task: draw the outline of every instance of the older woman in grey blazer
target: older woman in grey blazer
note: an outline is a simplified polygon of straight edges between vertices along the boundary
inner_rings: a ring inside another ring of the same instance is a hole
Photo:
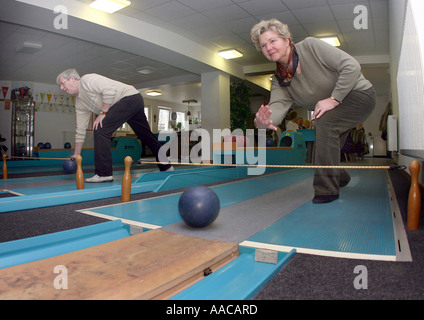
[[[275,19],[259,22],[251,29],[251,38],[257,49],[261,51],[268,60],[276,63],[276,70],[272,82],[270,101],[268,105],[262,105],[256,114],[255,124],[258,128],[276,130],[276,126],[280,123],[293,103],[312,111],[315,119],[315,128],[316,138],[313,161],[315,165],[340,165],[340,151],[344,144],[349,130],[364,122],[372,112],[375,106],[375,91],[371,83],[362,75],[359,63],[347,53],[316,38],[307,38],[293,45],[291,33],[287,25]],[[312,203],[325,203],[333,201],[339,198],[339,188],[348,184],[350,177],[345,170],[335,169],[315,169],[313,186],[315,195]]]

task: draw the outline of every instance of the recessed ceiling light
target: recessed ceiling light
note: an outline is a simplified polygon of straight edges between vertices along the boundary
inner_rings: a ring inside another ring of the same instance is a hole
[[[113,13],[124,8],[125,7],[129,6],[132,2],[125,0],[94,0],[89,6],[92,8],[103,11],[107,13]]]
[[[217,54],[226,59],[230,59],[239,58],[243,56],[243,54],[237,50],[235,49],[227,49],[229,50],[225,50],[218,52],[219,53]]]
[[[336,47],[340,46],[340,42],[338,38],[339,37],[321,37],[320,39],[328,43],[333,46],[337,46]]]
[[[153,73],[153,70],[152,70],[148,68],[140,68],[142,69],[138,69],[137,72],[141,74],[146,75]]]
[[[145,95],[154,96],[158,96],[162,95],[162,92],[159,90],[149,90],[145,92],[147,94]]]

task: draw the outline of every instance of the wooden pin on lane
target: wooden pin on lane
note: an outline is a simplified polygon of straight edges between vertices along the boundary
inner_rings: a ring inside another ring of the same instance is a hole
[[[76,181],[77,189],[80,190],[84,189],[84,178],[82,168],[82,158],[79,154],[76,158],[77,166],[76,177]]]
[[[419,227],[419,223],[421,207],[421,194],[418,179],[420,169],[420,165],[418,161],[415,160],[411,162],[409,167],[411,175],[411,185],[409,193],[408,202],[408,210],[407,225],[407,229],[412,230],[417,230]]]
[[[3,172],[2,170],[3,179],[7,179],[8,178],[7,175],[7,171],[6,156],[7,158],[6,154],[4,154],[2,155],[3,163]]]
[[[132,159],[129,155],[124,160],[125,167],[124,174],[122,179],[121,196],[121,201],[126,202],[130,201],[131,187],[131,175],[130,171],[131,167]]]

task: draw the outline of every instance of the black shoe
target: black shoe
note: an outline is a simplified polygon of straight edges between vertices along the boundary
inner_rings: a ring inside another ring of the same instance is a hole
[[[339,183],[339,187],[345,187],[349,183],[351,179],[350,176],[349,176],[347,180],[341,181]]]
[[[339,197],[339,195],[317,195],[313,198],[312,202],[316,204],[328,203],[338,199]]]

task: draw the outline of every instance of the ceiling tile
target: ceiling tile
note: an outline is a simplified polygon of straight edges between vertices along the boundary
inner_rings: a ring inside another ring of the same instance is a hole
[[[258,22],[255,18],[251,17],[247,17],[247,18],[240,19],[227,22],[224,23],[225,27],[228,28],[232,32],[237,34],[241,33],[245,33],[247,31],[251,32],[250,31],[253,26]]]
[[[291,11],[282,11],[280,12],[275,12],[271,14],[263,15],[259,15],[256,17],[260,20],[268,20],[274,18],[290,26],[299,24],[299,20],[295,17]]]
[[[178,1],[191,8],[194,10],[199,11],[199,12],[224,6],[229,5],[234,3],[230,0],[212,0],[214,1],[208,0],[178,0]]]
[[[375,37],[374,32],[365,30],[362,30],[358,31],[349,33],[345,33],[344,36],[345,40],[351,45],[358,43],[365,42],[373,42],[375,41]]]
[[[313,7],[318,6],[326,6],[327,4],[326,0],[282,0],[283,3],[291,10],[297,9],[301,9]]]
[[[238,5],[248,12],[252,15],[259,15],[266,14],[288,10],[288,8],[280,1],[282,0],[267,0],[266,6],[265,4],[264,6],[263,2],[259,2],[255,0],[251,0],[249,1],[243,2]]]
[[[194,10],[180,3],[175,1],[171,1],[151,8],[144,11],[148,14],[161,19],[170,21],[196,13]]]
[[[327,6],[323,6],[319,7],[312,7],[301,9],[291,10],[294,15],[301,23],[304,22],[312,23],[329,21],[330,20],[334,20],[334,17],[329,7]]]
[[[314,37],[331,36],[337,35],[340,34],[340,30],[338,25],[335,21],[331,20],[327,21],[323,21],[318,23],[309,23],[303,24],[303,26],[310,36]]]
[[[221,7],[204,11],[203,13],[207,16],[218,21],[227,22],[238,19],[246,18],[250,15],[244,10],[237,5],[228,5]]]
[[[372,18],[384,18],[388,19],[389,12],[388,8],[388,4],[387,0],[372,0],[374,1],[370,1],[370,9]]]
[[[203,14],[201,13],[196,13],[177,19],[173,20],[172,23],[178,26],[188,30],[192,29],[203,28],[207,27],[208,28],[212,28],[216,26],[216,22],[211,19]]]

